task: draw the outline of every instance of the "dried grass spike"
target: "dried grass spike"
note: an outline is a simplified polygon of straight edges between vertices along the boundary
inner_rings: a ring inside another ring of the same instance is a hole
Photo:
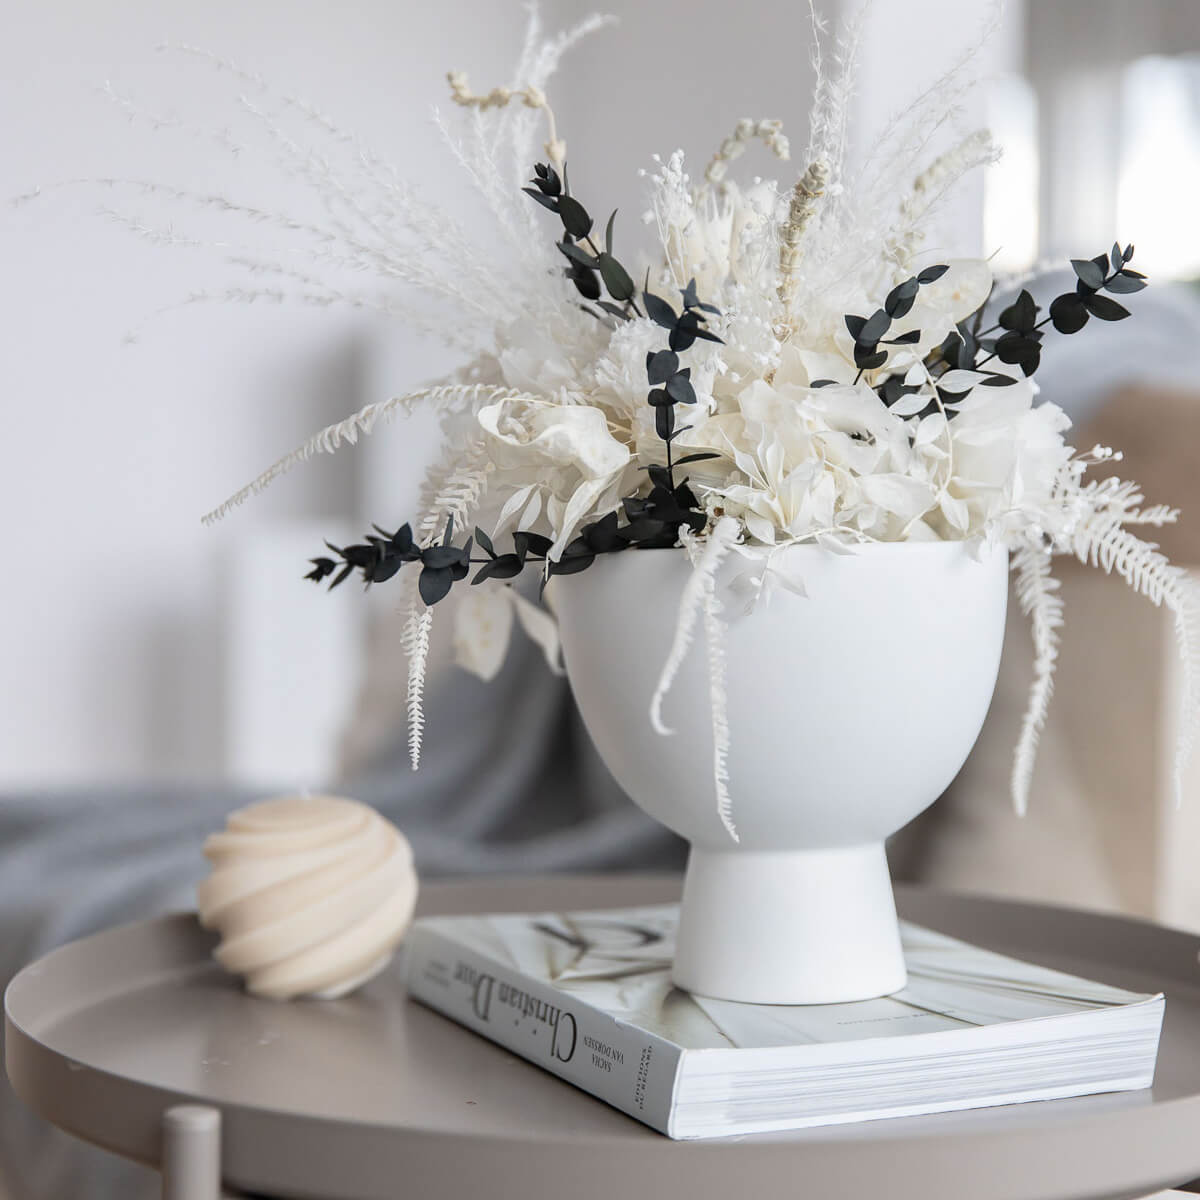
[[[790,144],[782,129],[782,121],[770,119],[753,120],[747,117],[739,120],[733,132],[722,142],[705,171],[705,179],[711,186],[723,183],[729,164],[741,156],[754,140],[760,140],[779,160],[786,161],[790,158]]]
[[[803,235],[813,216],[828,181],[828,169],[823,162],[817,161],[810,164],[793,188],[787,218],[780,232],[780,252],[778,294],[783,307],[783,324],[788,329],[792,328],[796,277]]]

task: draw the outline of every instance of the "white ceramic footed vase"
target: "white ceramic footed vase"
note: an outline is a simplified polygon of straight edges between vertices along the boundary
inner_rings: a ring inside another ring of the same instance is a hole
[[[892,994],[907,982],[883,841],[935,801],[959,770],[979,734],[997,679],[1007,606],[1007,551],[952,542],[869,544],[846,556],[807,544],[776,553],[775,563],[804,585],[805,596],[780,587],[749,613],[737,577],[762,571],[762,563],[733,554],[719,573],[716,592],[723,608],[730,747],[728,770],[736,843],[719,820],[713,782],[713,744],[708,662],[702,627],[662,709],[672,735],[663,737],[652,728],[648,709],[675,632],[679,600],[692,566],[679,550],[632,551],[599,558],[586,573],[555,578],[552,589],[568,676],[590,734],[616,780],[641,808],[691,842],[673,972],[676,984],[700,995],[745,1002],[792,1004],[845,1002]]]

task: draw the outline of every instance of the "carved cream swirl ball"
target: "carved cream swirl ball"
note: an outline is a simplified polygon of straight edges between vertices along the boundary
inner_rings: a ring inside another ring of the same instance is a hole
[[[418,885],[409,841],[390,823],[365,804],[339,797],[298,795],[267,799],[231,813],[224,831],[208,837],[203,850],[213,869],[196,891],[200,923],[222,935],[214,956],[224,968],[243,977],[250,992],[279,1000],[308,995],[331,998],[345,995],[384,969],[411,922]]]

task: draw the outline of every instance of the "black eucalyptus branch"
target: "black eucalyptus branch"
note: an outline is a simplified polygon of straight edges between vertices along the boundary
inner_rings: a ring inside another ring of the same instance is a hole
[[[1075,290],[1060,295],[1051,302],[1047,316],[1039,318],[1041,310],[1028,290],[1022,290],[1016,299],[1000,313],[996,323],[988,332],[1004,329],[999,337],[976,336],[965,332],[962,323],[936,353],[947,367],[977,371],[996,358],[1007,365],[1018,365],[1026,378],[1040,367],[1044,327],[1048,324],[1063,335],[1078,333],[1092,317],[1105,321],[1123,320],[1130,315],[1129,310],[1116,300],[1099,292],[1130,295],[1146,287],[1145,276],[1128,266],[1135,249],[1131,244],[1122,249],[1115,242],[1110,253],[1098,255],[1094,258],[1070,260],[1077,278]]]
[[[408,564],[421,563],[418,589],[424,603],[430,607],[446,597],[454,584],[467,578],[473,565],[480,566],[471,580],[472,586],[488,579],[510,580],[521,574],[530,562],[542,563],[544,578],[577,573],[591,566],[599,555],[630,549],[670,548],[677,545],[682,528],[698,534],[708,520],[686,480],[673,485],[666,467],[656,464],[648,468],[653,487],[647,496],[625,498],[621,509],[584,525],[557,560],[550,560],[551,538],[527,530],[512,533],[513,550],[499,554],[489,536],[479,527],[462,546],[453,546],[454,520],[449,518],[441,543],[423,548],[416,547],[409,523],[390,534],[376,525],[363,542],[341,547],[325,542],[334,557],[320,556],[310,560],[312,568],[304,577],[318,583],[330,578],[329,589],[337,587],[357,570],[366,586],[387,581]],[[484,557],[471,557],[474,545],[484,551]]]
[[[920,329],[913,329],[890,339],[885,337],[894,321],[908,314],[915,302],[920,286],[935,282],[949,269],[947,265],[933,265],[895,286],[888,295],[883,306],[875,311],[869,318],[857,315],[845,315],[844,322],[854,341],[854,360],[858,371],[854,382],[858,383],[865,371],[877,369],[887,362],[889,351],[880,349],[880,345],[891,346],[913,345],[920,340]]]
[[[695,405],[697,397],[690,379],[691,368],[680,368],[679,354],[689,349],[699,339],[722,344],[722,339],[706,328],[708,314],[719,315],[719,309],[698,299],[694,278],[681,290],[682,310],[678,315],[666,300],[644,288],[643,297],[647,315],[658,325],[668,331],[668,348],[646,353],[647,380],[651,387],[647,400],[654,409],[656,432],[666,447],[666,487],[674,489],[674,467],[718,456],[710,453],[697,453],[678,460],[673,459],[673,442],[692,426],[678,426],[675,411],[676,404]]]
[[[1092,317],[1108,322],[1127,318],[1131,312],[1108,294],[1133,294],[1146,286],[1145,276],[1129,266],[1135,248],[1114,243],[1110,253],[1071,261],[1077,280],[1075,289],[1053,300],[1045,317],[1030,292],[1024,288],[987,329],[981,328],[991,295],[922,360],[934,382],[952,370],[972,371],[982,376],[976,386],[1001,387],[1013,385],[1017,378],[1003,371],[986,368],[993,360],[1020,367],[1023,377],[1032,376],[1040,366],[1045,326],[1050,325],[1059,333],[1069,335],[1080,331]],[[893,321],[910,311],[920,286],[935,281],[948,269],[944,264],[927,268],[894,288],[881,308],[869,317],[846,315],[845,322],[855,342],[856,384],[866,372],[886,364],[889,353],[880,346],[915,344],[921,335],[914,330],[893,339],[884,338]],[[898,374],[883,379],[874,389],[888,407],[921,388],[905,384]],[[964,393],[937,387],[938,400],[945,406],[961,399]],[[918,416],[939,410],[933,400]],[[818,379],[812,386],[825,386],[835,381]]]
[[[571,194],[565,180],[550,165],[539,163],[534,166],[534,177],[523,191],[541,205],[559,216],[565,234],[557,246],[568,261],[566,273],[584,300],[595,304],[605,313],[621,321],[643,315],[636,302],[636,287],[631,276],[613,254],[613,234],[616,210],[609,217],[604,234],[604,248],[600,249],[592,238],[593,220],[582,204]],[[601,283],[612,300],[602,299]]]

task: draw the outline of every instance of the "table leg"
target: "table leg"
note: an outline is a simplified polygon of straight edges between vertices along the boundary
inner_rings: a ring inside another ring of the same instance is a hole
[[[162,1200],[221,1200],[220,1112],[214,1108],[198,1105],[180,1105],[165,1111],[162,1124],[162,1159],[161,1168],[163,1179]]]

